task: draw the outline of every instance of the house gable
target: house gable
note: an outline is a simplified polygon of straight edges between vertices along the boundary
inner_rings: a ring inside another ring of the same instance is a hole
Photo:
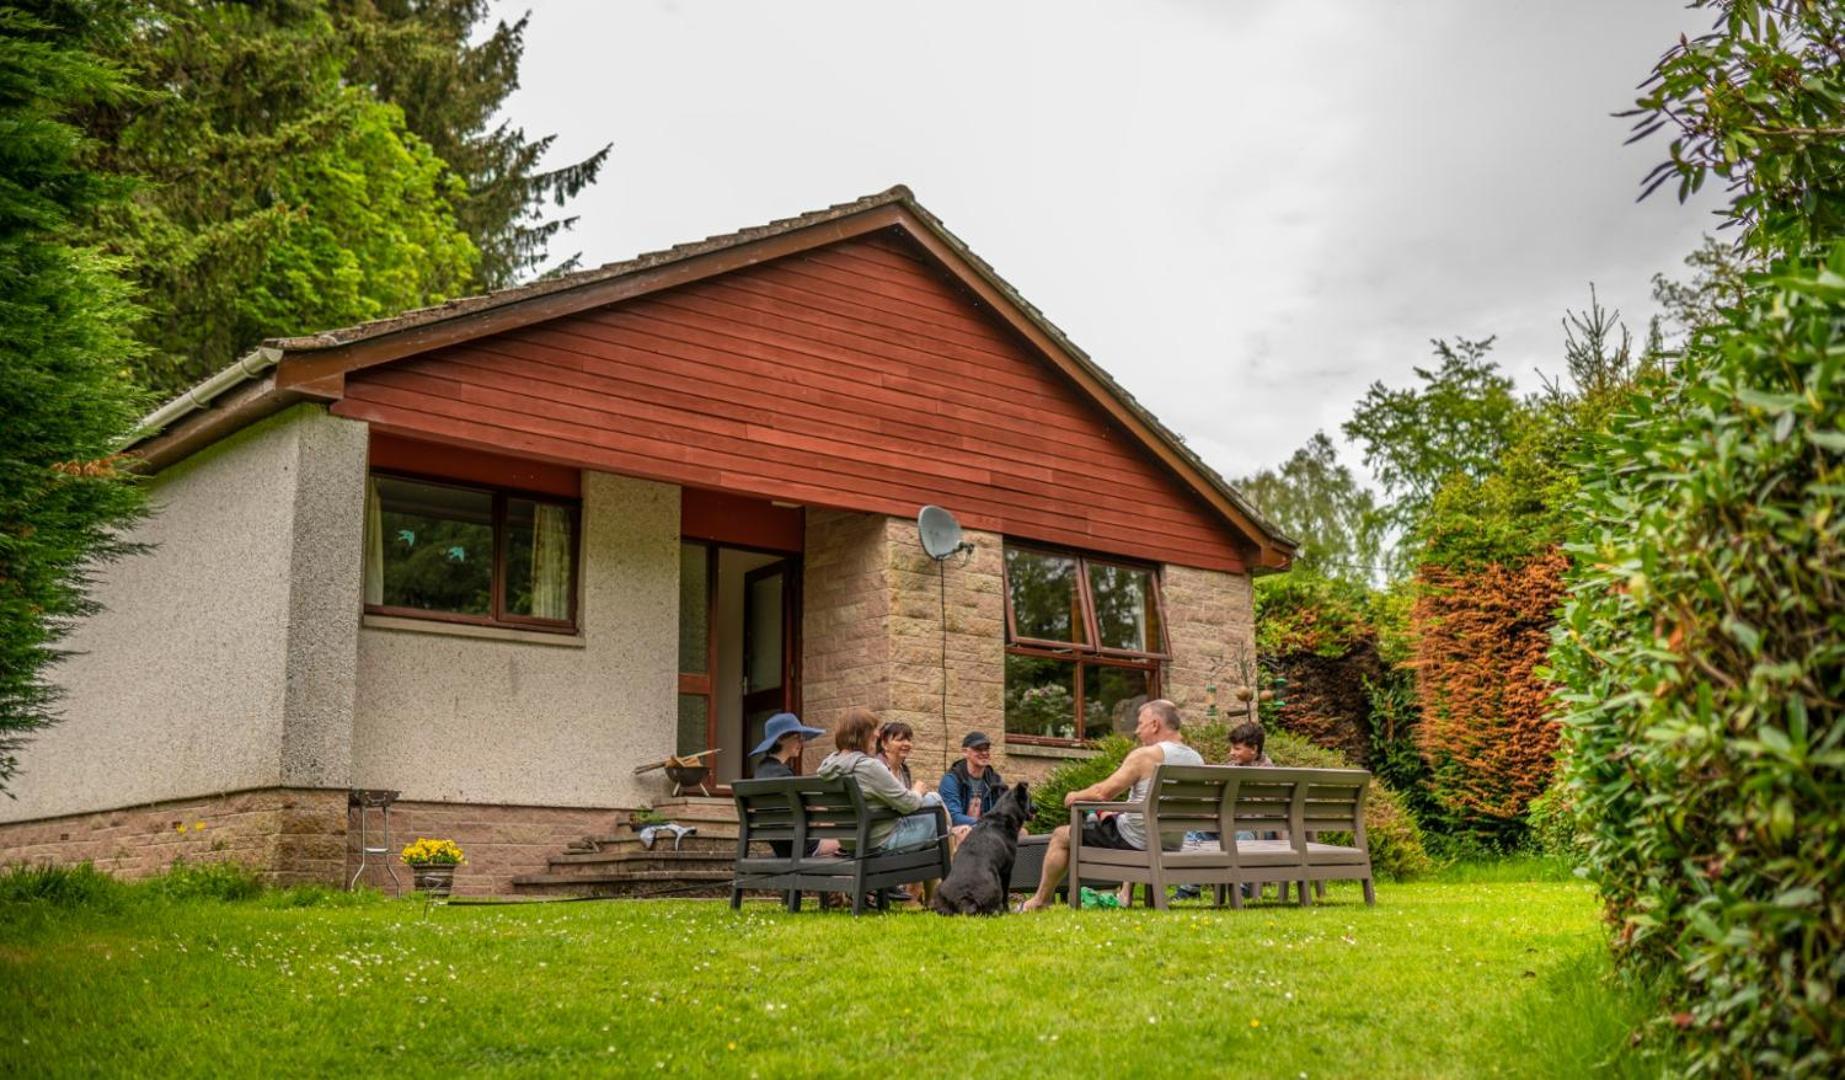
[[[1202,508],[1209,527],[1224,535],[1220,546],[1239,553],[1236,560],[1205,554],[1209,566],[1285,569],[1297,547],[901,186],[845,204],[481,296],[465,298],[352,327],[272,340],[165,404],[143,419],[142,432],[126,449],[155,473],[243,427],[305,398],[343,405],[353,416],[376,406],[346,401],[348,380],[366,381],[374,369],[414,363],[448,349],[494,348],[528,330],[861,240],[868,249],[886,247],[931,275],[926,292],[946,289],[977,324],[963,329],[977,337],[998,333],[1041,375],[1073,394],[1088,425],[1096,425],[1140,465],[1153,464],[1171,494]],[[878,324],[885,345],[910,346],[905,334],[922,334],[921,350],[938,353],[893,383],[884,375],[873,376],[873,386],[901,385],[900,379],[955,368],[936,345],[942,333],[913,287],[856,272],[839,284],[864,292],[861,304],[882,316],[906,316],[919,325]],[[1088,490],[1119,494],[1102,485],[1103,476],[1053,463],[1040,469],[1040,486],[1065,503],[1088,481]],[[967,446],[968,432],[947,432],[964,440],[908,444],[899,451],[911,458],[939,450],[945,479],[957,475],[955,448]],[[542,433],[481,429],[470,435],[445,434],[443,440],[503,450],[503,441]],[[668,451],[675,477],[690,463],[682,445]],[[875,411],[871,414],[890,433],[902,430],[903,421]],[[744,473],[700,458],[707,474]],[[1059,533],[1107,537],[1109,529],[1060,529]],[[955,489],[937,486],[930,493],[946,502]],[[574,452],[550,460],[583,465]],[[870,508],[866,499],[853,495],[845,505]],[[751,424],[750,414],[713,416]],[[820,314],[854,318],[850,312],[821,308]],[[1162,524],[1162,518],[1138,519],[1142,528]],[[951,399],[936,411],[955,416]],[[1164,521],[1184,535],[1185,521]],[[974,520],[998,527],[1001,522],[978,515]]]
[[[904,232],[886,229],[653,293],[346,373],[334,412],[388,431],[508,450],[606,471],[817,506],[909,516],[924,502],[948,504],[970,527],[1063,545],[1216,569],[1244,569],[1256,549],[1066,376],[938,266]]]

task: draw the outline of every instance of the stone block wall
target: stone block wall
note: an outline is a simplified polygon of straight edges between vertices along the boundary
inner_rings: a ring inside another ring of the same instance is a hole
[[[810,509],[805,554],[803,713],[808,722],[830,729],[851,705],[865,705],[887,719],[906,720],[918,731],[911,771],[932,784],[939,778],[946,744],[948,762],[960,759],[959,741],[969,730],[984,730],[995,739],[995,765],[1008,779],[1037,780],[1081,750],[1034,747],[1007,748],[1004,737],[1005,609],[1002,536],[968,531],[975,552],[946,563],[947,723],[943,724],[943,583],[936,564],[921,550],[912,521],[875,515]],[[1162,691],[1178,705],[1189,722],[1204,722],[1208,703],[1207,687],[1215,683],[1224,691],[1240,683],[1239,664],[1255,662],[1252,595],[1248,576],[1169,565],[1163,569],[1162,586],[1173,658],[1162,671]],[[833,748],[825,739],[809,747],[808,769]]]
[[[128,879],[165,872],[178,857],[193,862],[232,860],[257,868],[267,882],[278,885],[337,884],[346,863],[347,792],[341,791],[272,788],[168,801],[120,809],[0,825],[0,864],[19,863],[69,865],[87,861],[102,870]]]
[[[391,807],[391,842],[396,851],[421,837],[449,839],[461,847],[467,861],[455,872],[454,887],[456,895],[511,895],[514,875],[546,872],[548,857],[563,854],[567,844],[588,835],[610,835],[626,813],[612,808],[591,808],[460,804],[425,802],[398,802]],[[357,808],[351,809],[346,847],[347,881],[358,869],[360,834]],[[375,857],[366,865],[362,881],[389,893],[392,887],[391,873]],[[411,870],[397,860],[395,851],[385,858],[406,895],[412,886]]]
[[[343,887],[359,868],[359,809],[349,806],[346,790],[275,788],[240,792],[22,823],[0,824],[0,866],[16,863],[71,865],[87,861],[98,869],[129,880],[165,872],[178,857],[190,862],[235,861],[255,868],[267,883],[279,886],[314,884]],[[409,869],[397,861],[396,852],[418,837],[447,838],[462,846],[468,860],[455,875],[458,895],[508,895],[515,875],[546,871],[548,859],[582,836],[610,834],[626,812],[615,809],[399,802],[391,808],[391,852],[368,862],[363,881],[389,892],[388,862],[406,895],[412,886]]]
[[[996,768],[1008,776],[1003,734],[1005,602],[1003,588],[1003,538],[997,534],[967,530],[963,538],[976,546],[972,553],[950,557],[940,566],[922,550],[914,522],[887,517],[884,530],[886,578],[889,600],[890,695],[884,718],[907,721],[917,730],[911,766],[914,776],[934,786],[943,770],[945,744],[949,763],[961,758],[960,741],[967,732],[981,729],[994,739]],[[943,693],[944,624],[946,628],[946,724]]]
[[[830,731],[851,706],[862,705],[882,713],[890,702],[889,598],[886,583],[885,520],[882,516],[811,508],[807,512],[803,559],[801,711],[804,720]],[[809,746],[805,767],[809,772],[834,746],[824,738]]]
[[[996,534],[969,532],[965,538],[976,545],[973,554],[948,559],[943,572],[921,549],[914,522],[880,515],[809,510],[804,559],[803,714],[808,721],[829,729],[854,705],[868,706],[885,719],[907,721],[918,731],[911,770],[932,785],[939,777],[946,742],[950,761],[958,759],[960,738],[972,729],[986,730],[1002,748],[1004,605],[1002,582],[1002,539]],[[947,664],[947,724],[943,724],[943,585],[946,589]],[[833,749],[824,738],[809,748],[808,768]]]
[[[1207,686],[1217,685],[1219,709],[1232,702],[1229,692],[1252,676],[1256,659],[1251,581],[1247,575],[1166,565],[1162,574],[1161,585],[1172,657],[1161,674],[1163,694],[1177,705],[1188,724],[1204,722],[1208,705]]]

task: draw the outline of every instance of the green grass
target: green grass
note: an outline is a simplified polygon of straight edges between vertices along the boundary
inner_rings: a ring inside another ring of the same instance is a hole
[[[291,892],[238,901],[182,899],[144,888],[101,907],[67,899],[0,899],[0,1075],[508,1074],[931,1075],[1553,1076],[1650,1074],[1661,1066],[1627,1047],[1648,1006],[1644,995],[1611,987],[1594,898],[1583,884],[1569,881],[1387,884],[1370,910],[1351,887],[1335,886],[1325,906],[1068,912],[962,921],[909,912],[863,918],[750,904],[741,915],[709,902],[582,903],[425,909],[417,903]]]

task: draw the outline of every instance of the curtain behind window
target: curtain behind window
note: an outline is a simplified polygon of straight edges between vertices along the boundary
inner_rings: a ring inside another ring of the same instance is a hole
[[[364,542],[364,603],[378,605],[383,603],[384,567],[384,550],[381,500],[376,479],[368,476]]]
[[[531,571],[532,589],[532,617],[566,620],[570,617],[571,522],[568,508],[538,503],[535,508]]]

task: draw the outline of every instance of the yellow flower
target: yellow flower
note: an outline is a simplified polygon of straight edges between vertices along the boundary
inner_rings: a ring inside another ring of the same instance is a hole
[[[454,865],[466,862],[462,850],[452,841],[445,839],[418,838],[415,842],[404,848],[400,856],[402,862],[412,865]]]

